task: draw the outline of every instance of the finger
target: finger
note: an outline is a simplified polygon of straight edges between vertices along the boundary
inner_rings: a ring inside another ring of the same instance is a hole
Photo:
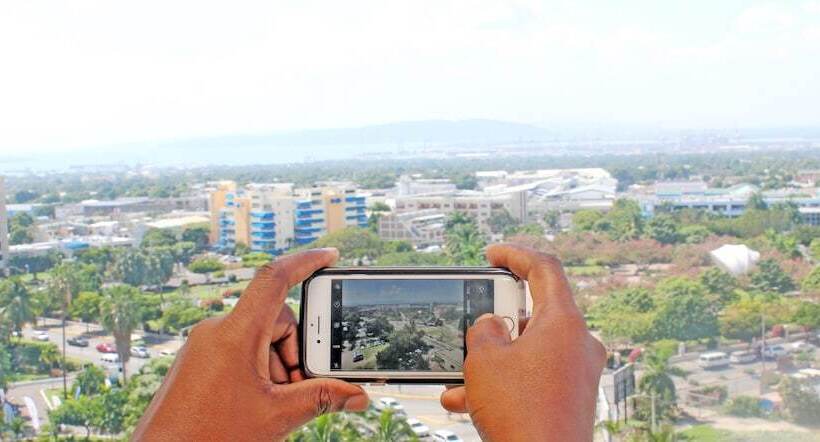
[[[480,316],[474,324],[468,329],[466,337],[466,344],[468,352],[476,351],[485,346],[503,346],[511,344],[511,338],[509,333],[509,329],[504,319],[499,316],[489,314],[485,314]]]
[[[341,411],[352,412],[358,412],[365,411],[369,404],[369,399],[365,391],[361,387],[337,379],[319,378],[281,386],[281,396],[277,396],[277,400],[288,404],[288,417],[292,427],[299,426],[324,413]]]
[[[288,383],[290,379],[288,374],[279,356],[275,350],[272,347],[269,353],[269,368],[270,378],[273,383],[278,384],[284,384]]]
[[[467,413],[466,400],[466,389],[462,386],[453,388],[449,388],[441,394],[440,401],[442,407],[448,411],[455,413]]]
[[[231,314],[237,318],[241,323],[251,323],[255,326],[266,324],[265,328],[272,332],[271,328],[282,309],[288,288],[302,281],[319,269],[332,265],[338,257],[338,251],[334,249],[314,249],[281,258],[260,268],[248,286]]]
[[[276,326],[274,332],[272,343],[289,376],[291,382],[296,382],[303,379],[299,365],[299,335],[298,324],[291,309],[287,308],[282,310]]]
[[[565,275],[560,261],[555,257],[538,252],[528,247],[510,244],[498,244],[487,247],[487,258],[491,265],[508,268],[520,278],[528,281],[533,302],[533,312],[554,305],[576,309],[569,284]]]

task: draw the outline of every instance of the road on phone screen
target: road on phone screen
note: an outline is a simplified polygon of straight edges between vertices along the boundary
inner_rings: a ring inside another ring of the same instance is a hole
[[[444,429],[452,431],[465,441],[481,441],[470,419],[469,415],[450,413],[444,410],[440,404],[440,395],[446,389],[441,385],[368,385],[364,387],[373,402],[382,397],[392,397],[399,401],[404,407],[408,418],[414,418],[418,419],[430,428],[431,435],[434,431]]]

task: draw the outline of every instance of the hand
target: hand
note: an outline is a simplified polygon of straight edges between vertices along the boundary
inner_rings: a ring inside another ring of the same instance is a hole
[[[583,317],[574,302],[570,288],[558,260],[525,247],[510,245],[497,245],[488,247],[487,256],[491,265],[508,268],[521,278],[528,281],[533,301],[533,312],[522,333],[515,341],[511,341],[507,326],[501,317],[485,314],[467,331],[466,342],[468,351],[464,366],[465,386],[446,390],[441,397],[441,404],[449,411],[460,413],[469,412],[479,433],[484,440],[538,440],[589,441],[593,439],[594,416],[599,378],[605,362],[605,349],[587,330]]]
[[[335,249],[318,249],[287,256],[261,268],[242,295],[234,310],[226,316],[207,319],[195,326],[135,431],[133,440],[262,440],[283,439],[292,431],[316,416],[328,412],[365,410],[369,402],[366,393],[358,386],[334,379],[318,379],[304,380],[299,368],[297,324],[291,309],[283,306],[288,289],[305,279],[316,270],[333,264],[339,255]]]

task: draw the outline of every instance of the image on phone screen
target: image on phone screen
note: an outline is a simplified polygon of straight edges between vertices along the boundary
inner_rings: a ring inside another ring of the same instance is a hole
[[[331,285],[331,341],[330,364],[331,370],[353,371],[360,370],[461,372],[465,354],[464,336],[467,329],[481,314],[494,312],[494,284],[492,279],[372,279],[333,279]]]

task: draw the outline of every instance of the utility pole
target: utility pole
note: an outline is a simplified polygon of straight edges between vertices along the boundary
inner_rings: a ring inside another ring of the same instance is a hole
[[[650,395],[651,405],[651,431],[654,435],[657,429],[656,420],[655,397],[655,392],[656,391],[652,390]]]

